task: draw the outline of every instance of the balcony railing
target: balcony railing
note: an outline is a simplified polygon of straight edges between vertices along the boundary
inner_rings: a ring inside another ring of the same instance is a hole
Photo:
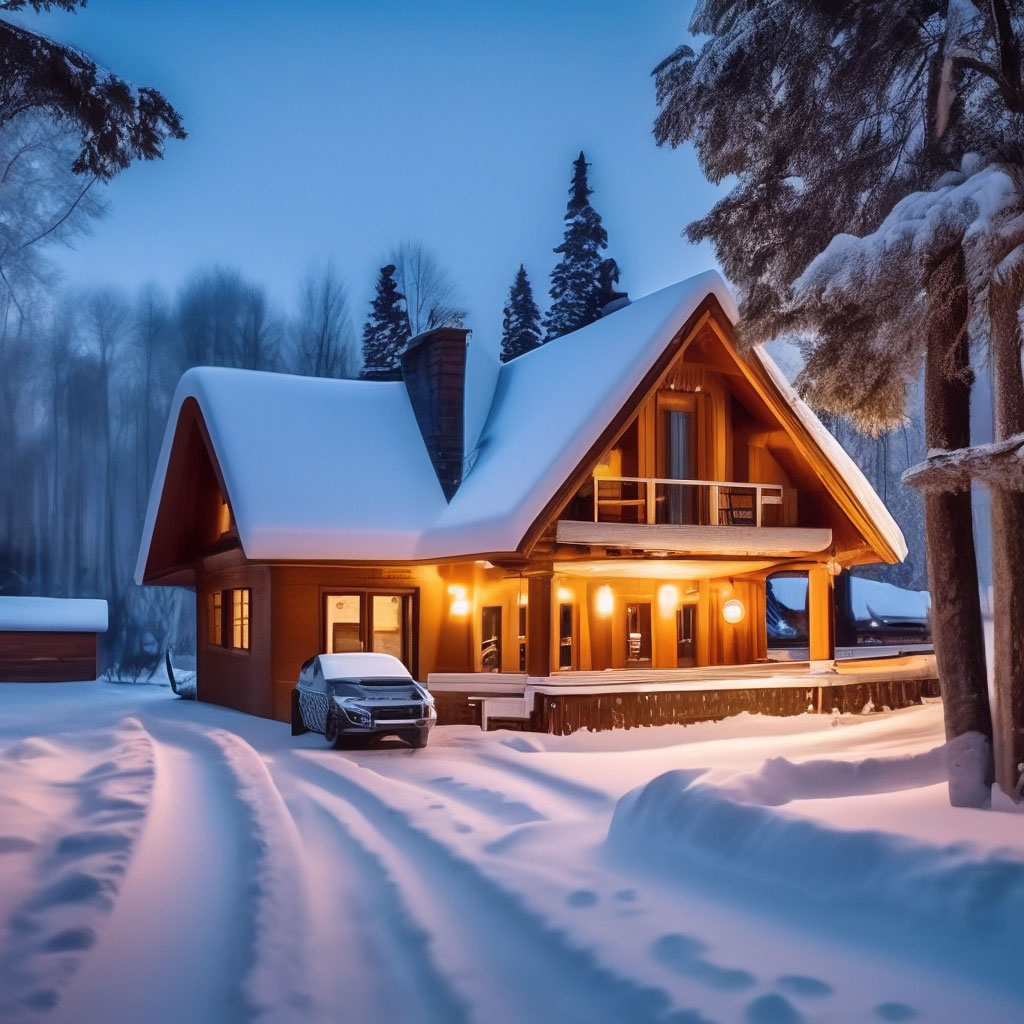
[[[743,526],[782,525],[784,486],[776,484],[602,476],[594,478],[593,513],[595,522],[678,525],[734,525]]]

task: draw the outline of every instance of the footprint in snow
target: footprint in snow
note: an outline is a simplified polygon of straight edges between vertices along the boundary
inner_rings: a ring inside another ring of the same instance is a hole
[[[723,967],[707,959],[706,954],[708,947],[701,941],[683,934],[666,934],[656,940],[651,947],[652,954],[658,962],[680,974],[702,982],[710,987],[720,991],[737,991],[752,987],[756,982],[756,977],[744,969]],[[755,1024],[776,1024],[766,1018],[763,1022],[759,1020]],[[779,1024],[785,1024],[785,1018],[780,1018]]]
[[[590,890],[575,890],[567,896],[566,901],[569,906],[577,908],[593,906],[598,902],[598,897],[596,893]]]
[[[834,991],[833,987],[827,983],[814,977],[799,975],[785,975],[777,979],[778,986],[793,995],[802,997],[815,998],[821,998],[831,995]]]
[[[918,1016],[918,1011],[909,1005],[899,1002],[887,1002],[877,1005],[874,1011],[877,1017],[886,1021],[902,1021],[911,1019]]]
[[[628,902],[632,902],[637,900],[637,893],[635,889],[629,888],[631,889],[623,889],[616,891],[614,895],[617,900]]]
[[[744,1020],[749,1024],[802,1024],[806,1020],[785,997],[777,994],[770,994],[759,997],[747,1005],[744,1015]]]

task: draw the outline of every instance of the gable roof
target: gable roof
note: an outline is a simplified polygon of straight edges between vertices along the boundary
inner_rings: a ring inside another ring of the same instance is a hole
[[[196,400],[219,465],[242,548],[251,561],[412,561],[516,551],[534,521],[580,464],[689,320],[713,299],[732,323],[739,316],[733,298],[718,273],[707,272],[651,294],[582,329],[499,366],[472,351],[466,363],[481,369],[467,373],[467,461],[465,479],[447,504],[424,445],[403,383],[322,379],[222,368],[194,368],[184,374],[174,396],[145,522],[135,579],[142,583],[178,418],[185,401]],[[766,353],[751,356],[764,365],[819,448],[841,475],[855,482],[857,500],[899,559],[906,553],[901,532],[858,468],[797,397]]]

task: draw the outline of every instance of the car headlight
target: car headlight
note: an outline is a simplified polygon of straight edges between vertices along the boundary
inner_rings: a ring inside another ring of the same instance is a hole
[[[337,702],[344,712],[346,716],[353,724],[364,727],[368,727],[372,725],[372,716],[368,710],[360,706],[350,699],[345,699]]]

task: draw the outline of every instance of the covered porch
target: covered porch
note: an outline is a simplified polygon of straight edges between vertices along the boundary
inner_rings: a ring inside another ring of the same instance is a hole
[[[912,706],[940,696],[935,657],[929,652],[815,662],[791,662],[644,670],[566,671],[540,678],[521,673],[431,673],[427,681],[437,703],[440,720],[447,724],[477,724],[484,729],[507,728],[565,735],[582,729],[599,730],[720,720],[743,712],[784,716],[808,713],[865,713]]]

